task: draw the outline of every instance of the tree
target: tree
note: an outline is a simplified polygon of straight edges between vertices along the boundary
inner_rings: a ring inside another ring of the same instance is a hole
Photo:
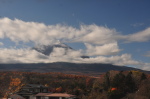
[[[134,81],[132,77],[132,72],[129,72],[126,77],[124,81],[125,83],[125,92],[128,93],[126,92],[130,93],[128,92],[134,92],[136,90],[136,86]]]
[[[110,77],[109,79],[110,74],[111,73],[107,72],[104,77],[104,83],[103,81],[104,90],[108,91],[110,87]]]

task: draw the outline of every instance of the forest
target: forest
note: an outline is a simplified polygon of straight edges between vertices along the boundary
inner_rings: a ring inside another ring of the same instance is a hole
[[[46,86],[49,87],[50,92],[57,93],[55,92],[64,93],[64,92],[75,95],[80,99],[150,99],[150,75],[139,71],[131,70],[133,71],[110,71],[102,74],[98,77],[94,77],[83,75],[76,75],[60,73],[52,72],[47,73],[29,72],[19,72],[15,71],[11,72],[0,72],[0,97],[8,97],[12,94],[20,90],[22,86],[26,85],[27,84],[41,84]]]

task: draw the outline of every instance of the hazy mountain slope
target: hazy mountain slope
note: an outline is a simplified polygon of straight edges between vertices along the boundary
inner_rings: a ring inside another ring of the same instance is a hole
[[[0,71],[19,71],[36,72],[59,72],[73,74],[81,74],[92,75],[90,76],[94,75],[98,75],[105,72],[112,70],[122,71],[131,70],[139,70],[145,72],[150,73],[149,71],[144,71],[139,69],[123,66],[117,66],[109,64],[84,64],[80,63],[82,64],[72,63],[58,62],[56,63],[51,63],[43,64],[45,63],[33,64],[0,64]]]

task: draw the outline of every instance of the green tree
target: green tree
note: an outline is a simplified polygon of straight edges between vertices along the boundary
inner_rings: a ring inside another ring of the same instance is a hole
[[[104,90],[108,91],[110,87],[110,73],[108,71],[104,76],[104,83],[103,81]]]
[[[126,77],[124,81],[125,83],[125,90],[126,94],[128,92],[134,92],[136,90],[136,86],[134,81],[132,77],[132,72],[129,72]]]

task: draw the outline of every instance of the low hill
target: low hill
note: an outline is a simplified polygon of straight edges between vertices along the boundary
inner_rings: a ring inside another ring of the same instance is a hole
[[[61,62],[57,62],[55,63],[45,63],[29,64],[0,64],[0,71],[17,71],[34,72],[60,72],[70,74],[76,74],[80,75],[79,74],[83,75],[96,76],[108,71],[113,70],[121,71],[138,70],[143,72],[150,73],[149,71],[145,71],[138,69],[130,67],[122,66],[117,66],[109,64],[103,64],[97,63],[93,64],[77,63],[69,63]]]

